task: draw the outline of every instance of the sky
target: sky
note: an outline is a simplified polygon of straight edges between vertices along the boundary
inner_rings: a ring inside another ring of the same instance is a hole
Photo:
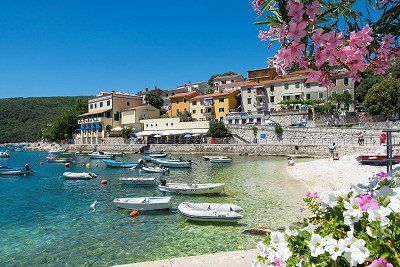
[[[276,51],[268,50],[265,43],[260,42],[257,37],[260,28],[254,25],[256,16],[252,9],[250,0],[176,0],[162,1],[130,0],[56,0],[46,0],[30,1],[14,0],[3,1],[0,12],[0,98],[12,97],[94,95],[101,91],[119,90],[134,93],[147,87],[152,88],[171,89],[188,82],[207,81],[212,74],[232,71],[247,75],[247,70],[266,66],[267,58]]]

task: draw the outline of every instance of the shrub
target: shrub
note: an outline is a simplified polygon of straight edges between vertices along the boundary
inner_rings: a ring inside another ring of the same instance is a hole
[[[258,244],[259,252],[256,265],[277,266],[354,266],[358,265],[365,266],[400,266],[400,181],[398,173],[390,176],[382,172],[375,175],[367,185],[358,184],[347,190],[335,191],[331,193],[327,202],[322,202],[317,193],[307,193],[304,200],[313,215],[305,219],[300,227],[287,227],[284,232],[277,231],[273,232],[266,237],[265,241]]]
[[[281,125],[277,123],[276,123],[274,127],[275,133],[279,136],[281,136],[283,133],[283,129]]]
[[[227,136],[228,135],[228,131],[224,124],[224,123],[217,121],[213,121],[211,122],[210,123],[210,128],[208,134],[209,136],[218,138],[222,138]]]

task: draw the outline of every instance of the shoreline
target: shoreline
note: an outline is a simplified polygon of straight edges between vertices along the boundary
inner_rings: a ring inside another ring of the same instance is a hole
[[[386,166],[378,166],[362,165],[357,162],[356,155],[351,155],[349,156],[342,156],[339,160],[333,161],[328,161],[328,158],[317,159],[309,161],[296,163],[294,166],[288,166],[287,169],[288,174],[294,179],[302,182],[309,191],[318,193],[322,199],[326,199],[333,190],[349,189],[352,184],[364,183],[368,182],[368,179],[378,172],[386,171]]]

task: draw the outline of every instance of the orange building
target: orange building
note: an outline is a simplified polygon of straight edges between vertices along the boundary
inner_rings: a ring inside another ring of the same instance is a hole
[[[178,112],[181,112],[186,111],[190,112],[190,100],[194,97],[200,94],[200,93],[196,91],[192,91],[192,92],[183,93],[174,95],[175,96],[171,96],[170,101],[171,99],[170,109],[169,113],[170,117],[177,117]]]

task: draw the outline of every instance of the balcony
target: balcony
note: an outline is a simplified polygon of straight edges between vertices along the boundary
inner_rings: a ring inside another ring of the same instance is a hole
[[[263,87],[262,89],[257,89],[256,92],[256,97],[266,97],[266,91]]]
[[[206,99],[208,98],[205,98],[202,104],[206,107],[210,107],[213,106],[213,100],[212,98]]]

